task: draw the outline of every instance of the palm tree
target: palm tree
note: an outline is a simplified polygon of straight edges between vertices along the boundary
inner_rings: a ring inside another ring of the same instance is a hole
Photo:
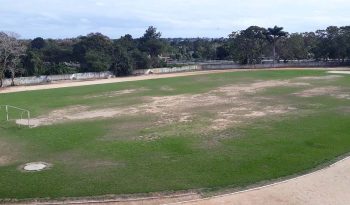
[[[283,31],[283,29],[285,28],[276,26],[273,28],[268,28],[266,35],[268,40],[273,43],[273,67],[275,67],[276,55],[276,44],[279,39],[288,35],[288,33]]]

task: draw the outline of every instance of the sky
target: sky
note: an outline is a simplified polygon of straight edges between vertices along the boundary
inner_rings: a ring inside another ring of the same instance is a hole
[[[37,37],[52,38],[66,38],[75,37],[93,32],[100,32],[112,38],[118,38],[123,35],[130,34],[134,37],[141,37],[148,26],[154,26],[161,32],[163,37],[226,37],[233,31],[241,30],[253,25],[265,27],[282,26],[289,32],[299,32],[314,31],[318,29],[324,29],[329,25],[341,26],[350,25],[350,0],[232,0],[0,0],[0,30],[16,32],[23,38],[33,38]]]

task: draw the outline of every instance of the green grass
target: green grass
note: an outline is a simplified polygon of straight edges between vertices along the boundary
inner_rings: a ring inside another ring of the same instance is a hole
[[[301,114],[261,118],[219,131],[200,132],[199,128],[207,125],[210,115],[199,115],[198,119],[189,123],[177,123],[157,126],[153,123],[158,116],[145,116],[123,117],[64,123],[30,129],[24,127],[20,128],[12,123],[2,122],[0,126],[0,143],[5,142],[13,147],[14,159],[10,164],[0,166],[0,198],[48,198],[93,196],[111,194],[126,194],[197,189],[214,189],[242,187],[263,181],[275,179],[304,172],[339,156],[350,152],[350,116],[349,112],[350,100],[338,99],[326,96],[307,98],[301,98],[291,94],[303,88],[269,88],[256,96],[267,96],[292,105],[305,112]],[[208,92],[220,86],[249,83],[259,80],[284,80],[302,76],[327,75],[322,71],[258,71],[254,72],[238,72],[142,81],[16,93],[8,94],[0,94],[0,104],[9,104],[30,109],[36,116],[56,109],[74,105],[84,105],[96,108],[129,106],[144,103],[144,96],[164,96],[182,94],[195,94]],[[36,173],[26,173],[18,170],[20,165],[31,161],[44,161],[54,164],[51,169]],[[84,96],[119,90],[144,88],[141,92],[108,98],[88,99]],[[333,81],[325,82],[317,82],[317,86],[322,85],[341,86],[348,90],[350,83],[350,77],[345,77]],[[152,140],[143,140],[136,137],[150,135],[158,136]],[[174,89],[166,92],[160,88],[165,85]],[[11,155],[9,151],[3,154],[0,149],[0,154]]]

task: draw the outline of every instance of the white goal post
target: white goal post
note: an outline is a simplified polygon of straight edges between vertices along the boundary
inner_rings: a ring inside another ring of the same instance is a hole
[[[0,105],[0,109],[4,108],[5,110],[6,117],[6,121],[10,121],[11,120],[10,117],[10,109],[14,109],[20,111],[20,119],[15,119],[18,120],[26,120],[27,122],[27,124],[29,128],[31,127],[30,122],[31,115],[29,110],[28,110],[21,108],[9,105]],[[27,117],[27,119],[24,119],[24,117]]]

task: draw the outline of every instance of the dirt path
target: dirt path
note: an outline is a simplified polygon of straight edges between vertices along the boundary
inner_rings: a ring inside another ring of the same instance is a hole
[[[282,182],[254,189],[241,192],[204,199],[195,200],[187,202],[177,203],[179,205],[212,205],[216,204],[225,205],[286,205],[348,205],[350,201],[350,157],[336,163],[331,166],[319,171]]]
[[[283,68],[281,69],[277,68],[273,69],[269,68],[270,69],[246,69],[224,70],[198,71],[192,72],[177,73],[161,74],[147,75],[118,78],[104,79],[89,81],[59,81],[54,83],[41,85],[25,86],[18,86],[14,87],[0,88],[0,93],[9,93],[25,91],[41,90],[58,88],[73,87],[89,85],[93,85],[113,83],[123,82],[136,81],[154,79],[167,78],[185,76],[189,76],[205,74],[216,73],[223,73],[230,72],[245,71],[268,70],[303,70],[307,69],[318,70],[332,70],[334,69],[318,68]],[[349,70],[349,68],[333,68],[336,70]]]

